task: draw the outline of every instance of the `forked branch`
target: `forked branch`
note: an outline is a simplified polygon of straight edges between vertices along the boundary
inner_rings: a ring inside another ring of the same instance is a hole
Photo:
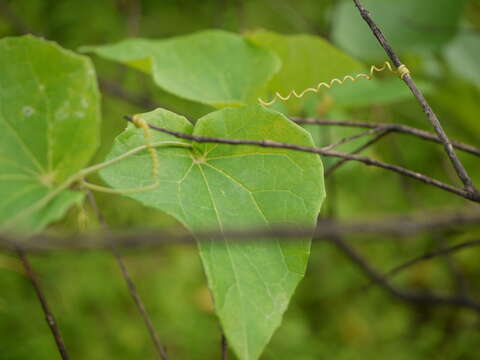
[[[442,143],[447,154],[458,176],[464,185],[464,189],[468,194],[468,198],[473,199],[480,200],[480,194],[476,189],[469,175],[457,156],[452,143],[446,134],[437,116],[414,81],[410,73],[405,73],[402,79],[407,85],[421,106],[431,124]],[[359,0],[353,0],[362,17],[368,25],[372,32],[391,60],[397,68],[404,66],[378,26],[373,20],[369,12],[363,6]]]

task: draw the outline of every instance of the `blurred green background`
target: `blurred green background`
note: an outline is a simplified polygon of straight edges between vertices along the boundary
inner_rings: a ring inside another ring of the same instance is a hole
[[[417,306],[398,301],[378,287],[362,289],[367,280],[362,272],[329,243],[314,243],[308,274],[299,287],[283,322],[264,354],[263,359],[478,359],[480,355],[480,324],[478,314],[468,310],[444,306]],[[367,66],[384,63],[385,56],[356,12],[351,1],[315,0],[166,0],[162,1],[146,0],[0,0],[0,37],[32,33],[56,41],[64,47],[75,50],[84,45],[104,44],[136,36],[160,39],[215,27],[235,32],[266,29],[285,34],[307,33],[323,37]],[[480,0],[365,0],[367,5],[421,85],[449,135],[454,139],[480,146],[480,71]],[[111,254],[56,252],[32,257],[73,359],[153,359],[155,355],[147,333]],[[125,252],[126,261],[171,359],[220,359],[220,328],[212,309],[197,251],[194,246],[166,246],[160,249]],[[348,163],[328,179],[324,215],[346,220],[373,219],[421,211],[431,214],[460,210],[480,210],[449,194],[394,174],[355,163]],[[38,302],[18,260],[9,253],[0,253],[0,360],[49,359],[59,358]],[[213,110],[209,107],[180,99],[157,88],[147,76],[93,56],[102,89],[103,101],[102,146],[95,161],[103,159],[115,136],[126,127],[122,115],[148,111],[158,104],[194,119]],[[428,130],[429,126],[418,104],[401,89],[388,87],[387,79],[379,89],[350,88],[332,104],[328,94],[309,97],[297,115],[322,118],[400,123]],[[413,290],[434,290],[441,294],[458,291],[463,285],[471,296],[480,297],[480,265],[478,249],[470,248],[455,255],[421,263],[395,278],[394,284]],[[355,238],[355,245],[379,270],[384,271],[428,250],[480,236],[479,228],[466,231],[430,234],[399,241],[382,237]],[[450,183],[459,184],[440,146],[400,135],[390,135],[389,139],[369,149],[365,154],[421,172]],[[127,199],[101,194],[98,199],[108,223],[115,228],[148,228],[184,231],[175,220]],[[53,228],[74,231],[96,226],[91,208],[74,209]],[[359,131],[343,128],[309,127],[319,146]],[[476,183],[480,183],[479,160],[471,155],[459,154]],[[357,142],[341,148],[349,152],[362,142]]]

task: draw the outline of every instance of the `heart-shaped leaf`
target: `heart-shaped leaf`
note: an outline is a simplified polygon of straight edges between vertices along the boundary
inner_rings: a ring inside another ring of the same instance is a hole
[[[280,66],[279,60],[269,51],[250,43],[238,35],[218,30],[211,30],[165,40],[137,39],[130,39],[111,45],[83,47],[82,51],[92,51],[105,58],[119,62],[153,75],[156,84],[167,91],[184,98],[218,107],[235,106],[247,103],[254,103],[266,84]]]
[[[88,58],[77,55],[61,48],[56,44],[30,36],[15,38],[5,38],[0,41],[0,196],[0,228],[25,232],[37,231],[50,222],[60,217],[74,203],[82,200],[82,194],[66,190],[62,185],[66,179],[87,164],[97,147],[99,131],[99,97],[94,70]]]
[[[157,147],[160,165],[160,184],[155,190],[128,195],[146,205],[162,210],[174,216],[195,234],[201,231],[221,232],[229,229],[288,226],[313,228],[324,198],[323,169],[319,156],[290,150],[215,144],[193,144],[191,148]],[[305,238],[287,243],[272,239],[254,239],[246,244],[228,240],[199,239],[200,252],[218,315],[230,344],[241,359],[257,359],[279,324],[295,288],[305,272],[310,248],[310,239]],[[257,140],[268,139],[313,147],[313,141],[308,133],[282,115],[259,106],[237,108],[228,108],[209,114],[197,121],[195,128],[185,118],[162,109],[139,115],[149,123],[175,131],[202,136]],[[152,183],[149,153],[145,151],[101,171],[101,175],[114,189],[132,188]],[[108,158],[112,158],[144,144],[142,132],[130,125],[117,139]],[[160,143],[173,140],[190,143],[156,131],[152,137],[152,142]]]

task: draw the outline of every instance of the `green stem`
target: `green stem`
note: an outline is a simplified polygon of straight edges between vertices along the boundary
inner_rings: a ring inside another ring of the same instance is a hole
[[[17,214],[3,225],[3,229],[5,230],[12,227],[21,219],[47,204],[60,193],[68,188],[73,184],[80,181],[87,176],[114,164],[134,154],[146,149],[148,145],[141,145],[122,154],[117,157],[81,170],[75,174],[71,176],[55,189],[39,200],[31,206],[23,211]],[[192,144],[175,141],[163,141],[150,144],[153,148],[166,146],[179,147],[186,147],[191,148]],[[126,191],[128,192],[136,189],[131,189]],[[156,186],[159,184],[151,184]]]

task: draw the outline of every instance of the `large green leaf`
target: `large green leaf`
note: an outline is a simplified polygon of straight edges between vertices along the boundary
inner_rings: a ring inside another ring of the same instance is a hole
[[[307,88],[314,87],[320,82],[328,82],[334,78],[342,78],[346,75],[355,74],[364,70],[364,66],[360,63],[336,48],[320,37],[309,35],[282,35],[267,31],[258,31],[247,35],[247,38],[253,42],[274,52],[282,60],[282,68],[273,78],[268,86],[268,92],[270,96],[276,92],[286,95],[293,90],[300,92]],[[290,111],[296,111],[301,104],[293,100],[288,103],[294,105],[290,107]],[[266,100],[270,100],[267,95]]]
[[[453,40],[445,50],[445,56],[450,66],[455,73],[478,86],[480,86],[479,59],[480,59],[480,36],[472,33],[463,33]]]
[[[82,194],[58,188],[67,178],[87,164],[98,145],[99,113],[99,98],[94,70],[88,58],[77,55],[61,48],[56,44],[30,36],[15,38],[5,38],[0,41],[0,196],[0,226],[5,228],[14,226],[14,230],[31,232],[39,229],[62,215],[70,205],[81,200]]]
[[[313,228],[324,197],[323,170],[319,156],[288,150],[253,147],[195,143],[192,148],[157,148],[160,164],[160,184],[155,190],[128,195],[146,205],[160,209],[174,216],[195,234],[203,230],[220,232],[226,229],[232,229],[283,225]],[[248,243],[240,243],[230,240],[199,239],[200,253],[214,299],[216,310],[230,344],[241,359],[257,359],[280,322],[296,286],[304,274],[309,254],[310,239],[305,238],[289,243],[263,239],[254,239]],[[139,115],[149,123],[172,130],[195,135],[242,139],[268,139],[309,146],[313,145],[311,135],[282,115],[259,106],[222,109],[199,119],[194,128],[185,118],[162,109]],[[101,171],[101,175],[114,189],[132,188],[151,183],[149,154],[145,151]],[[141,132],[130,125],[117,139],[109,158],[115,157],[145,143]],[[158,142],[178,140],[169,135],[156,132],[151,141]]]
[[[128,39],[112,45],[84,47],[83,51],[92,51],[105,58],[119,62],[153,75],[155,83],[167,91],[184,98],[218,107],[233,106],[254,102],[268,81],[280,67],[280,62],[272,53],[248,42],[238,35],[218,30],[211,30],[165,40],[137,39]]]
[[[375,21],[383,31],[395,50],[399,52],[433,50],[437,50],[454,36],[466,1],[462,0],[404,0],[400,1],[392,0],[363,0],[362,4],[371,12]],[[351,0],[345,0],[339,4],[333,22],[333,31],[332,35],[334,42],[354,56],[370,61],[378,61],[385,58],[385,54]]]

